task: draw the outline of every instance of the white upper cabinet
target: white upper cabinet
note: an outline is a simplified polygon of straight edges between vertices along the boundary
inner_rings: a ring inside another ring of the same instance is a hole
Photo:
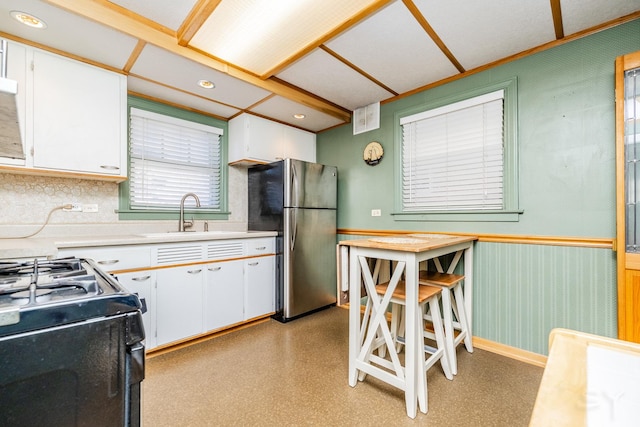
[[[27,155],[26,134],[26,125],[25,125],[27,110],[27,81],[27,48],[23,45],[12,43],[8,43],[7,50],[7,78],[16,81],[18,86],[18,90],[16,96],[16,104],[23,152]],[[25,159],[17,159],[0,157],[0,163],[21,166],[26,166]]]
[[[242,114],[229,121],[229,163],[239,165],[273,162],[288,157],[306,161],[315,162],[316,154],[316,134],[248,114]]]
[[[126,161],[122,157],[124,149],[122,142],[126,137],[126,89],[126,76],[43,52],[35,51],[33,61],[33,97],[34,167],[114,175],[126,175]]]
[[[307,161],[312,162],[316,162],[316,134],[288,126],[284,126],[283,137],[283,157]]]
[[[82,174],[84,178],[125,180],[127,172],[126,161],[127,133],[126,110],[127,97],[126,76],[34,48],[9,42],[8,77],[18,81],[18,113],[25,151],[26,160],[0,158],[0,163],[24,167],[28,173],[47,175]]]

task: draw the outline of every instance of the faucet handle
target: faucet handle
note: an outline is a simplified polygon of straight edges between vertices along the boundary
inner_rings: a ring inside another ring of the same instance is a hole
[[[192,215],[191,220],[184,220],[183,223],[183,229],[191,228],[194,224],[194,219]]]

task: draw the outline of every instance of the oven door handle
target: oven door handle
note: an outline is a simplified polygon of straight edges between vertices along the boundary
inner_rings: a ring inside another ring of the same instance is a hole
[[[140,382],[144,379],[145,369],[145,348],[142,342],[139,342],[129,347],[128,349],[130,364],[129,386]]]

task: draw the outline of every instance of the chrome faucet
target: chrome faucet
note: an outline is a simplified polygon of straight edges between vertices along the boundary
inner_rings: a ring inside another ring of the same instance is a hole
[[[186,198],[190,196],[194,198],[196,202],[196,207],[200,208],[200,201],[198,197],[195,193],[186,193],[182,198],[180,204],[179,227],[179,232],[184,232],[186,228],[192,227],[194,223],[193,218],[189,221],[184,221],[184,205]]]

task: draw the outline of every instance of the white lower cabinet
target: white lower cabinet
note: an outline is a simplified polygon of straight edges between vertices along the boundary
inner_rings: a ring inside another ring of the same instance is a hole
[[[245,260],[244,278],[245,284],[244,315],[245,321],[274,311],[275,287],[275,256],[262,257],[254,258]]]
[[[205,331],[209,331],[225,327],[240,322],[244,321],[244,291],[243,270],[244,262],[240,260],[229,261],[213,263],[206,266],[204,294],[204,315]]]
[[[205,265],[195,265],[157,270],[156,275],[157,286],[156,290],[157,330],[157,346],[180,340],[203,333],[203,306],[202,301]]]
[[[151,349],[270,314],[275,311],[275,254],[275,238],[226,239],[206,242],[191,242],[187,244],[133,245],[63,248],[58,251],[59,257],[70,256],[93,259],[104,271],[114,274],[121,284],[144,300],[147,310],[143,315],[147,349]],[[188,266],[173,266],[180,263],[192,263]]]
[[[125,273],[117,274],[117,278],[120,283],[131,292],[137,294],[146,310],[142,315],[145,332],[145,346],[147,350],[156,347],[156,319],[155,294],[156,272],[152,270],[147,271],[141,271],[129,273]]]

